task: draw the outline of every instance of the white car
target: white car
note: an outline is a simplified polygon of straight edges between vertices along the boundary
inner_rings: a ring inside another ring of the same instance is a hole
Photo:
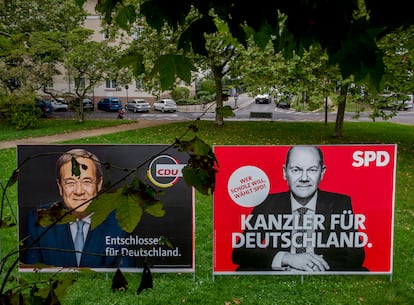
[[[150,104],[144,100],[142,99],[132,99],[131,101],[127,102],[125,106],[126,110],[131,111],[135,112],[133,113],[140,112],[149,112],[151,108]]]
[[[410,94],[406,96],[410,99],[404,101],[402,106],[403,110],[406,110],[413,109],[414,95]]]
[[[268,93],[263,93],[265,94],[260,94],[256,95],[255,99],[255,103],[258,104],[268,104],[272,102],[272,98],[271,97]]]
[[[56,98],[51,100],[51,103],[53,111],[68,111],[68,105],[64,99],[62,98]]]
[[[175,101],[171,99],[162,99],[154,103],[154,110],[156,110],[164,112],[173,112],[177,111],[177,105]]]

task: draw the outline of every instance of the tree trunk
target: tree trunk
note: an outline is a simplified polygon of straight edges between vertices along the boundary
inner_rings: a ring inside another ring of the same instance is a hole
[[[340,97],[339,95],[338,104],[338,108],[337,113],[335,126],[334,137],[341,138],[343,135],[343,127],[345,110],[347,93],[347,87],[343,86],[341,86]]]
[[[83,101],[83,97],[80,102],[80,110],[79,119],[79,123],[82,123],[83,125],[84,121],[84,114]]]
[[[223,115],[220,111],[220,110],[223,106],[222,84],[222,75],[220,70],[219,72],[217,68],[213,68],[212,70],[214,75],[215,86],[216,92],[216,115],[215,120],[217,125],[219,126],[223,126],[224,124],[224,120]]]

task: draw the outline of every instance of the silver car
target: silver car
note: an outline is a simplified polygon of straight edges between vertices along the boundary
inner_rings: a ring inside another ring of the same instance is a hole
[[[154,110],[156,110],[164,112],[173,112],[177,111],[177,105],[175,101],[171,99],[162,99],[154,103]]]
[[[60,98],[56,98],[51,100],[51,104],[53,109],[53,111],[68,111],[68,105],[65,100],[66,99]]]
[[[126,110],[131,111],[135,112],[133,113],[140,112],[149,112],[151,108],[150,104],[144,100],[142,99],[133,99],[128,102],[127,102],[125,106]]]

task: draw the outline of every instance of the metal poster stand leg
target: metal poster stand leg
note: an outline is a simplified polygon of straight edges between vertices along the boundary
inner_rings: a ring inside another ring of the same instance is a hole
[[[304,277],[305,276],[301,275],[301,284],[304,284]]]

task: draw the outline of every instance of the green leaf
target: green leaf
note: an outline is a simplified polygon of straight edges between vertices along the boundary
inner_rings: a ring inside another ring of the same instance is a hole
[[[131,68],[134,75],[135,76],[137,77],[146,71],[143,62],[143,56],[141,52],[133,50],[135,51],[130,51],[129,53],[124,55],[118,60],[118,64],[122,67],[129,67]]]
[[[83,6],[86,1],[87,0],[75,0],[75,4],[81,7]]]
[[[212,16],[204,16],[192,23],[181,33],[177,46],[178,49],[182,49],[187,53],[190,49],[190,44],[191,44],[193,51],[197,54],[203,55],[207,56],[206,44],[206,40],[205,35],[200,35],[200,33],[206,33],[210,34],[216,32],[217,28],[215,24]]]
[[[75,274],[69,274],[55,281],[54,288],[55,293],[58,298],[61,299],[62,299],[67,295],[68,289],[71,286],[76,282],[74,275]]]
[[[157,202],[157,203],[150,205],[146,207],[145,212],[146,212],[151,215],[155,217],[162,217],[166,214],[165,213],[164,207],[162,202]]]
[[[102,194],[95,198],[91,204],[90,203],[85,212],[92,213],[91,220],[91,229],[94,229],[104,221],[112,211],[116,209],[118,202],[122,197],[122,189],[119,189],[114,192],[107,192]]]
[[[215,177],[211,176],[209,171],[198,168],[194,168],[187,166],[182,169],[183,173],[184,179],[187,184],[191,185],[201,193],[204,195],[210,195],[214,191],[214,187]]]
[[[177,139],[175,146],[181,151],[185,151],[189,153],[190,157],[186,165],[183,169],[183,174],[185,182],[189,185],[191,185],[203,194],[207,195],[213,192],[215,185],[215,180],[216,170],[214,167],[217,162],[216,158],[210,146],[196,136],[191,140],[187,141],[183,140],[181,141]]]
[[[58,221],[57,223],[61,224],[68,223],[72,221],[76,221],[76,217],[74,215],[70,214],[66,214],[67,210],[63,208],[62,204],[56,202],[46,209],[38,209],[36,210],[37,220],[37,224],[44,227],[52,224]]]
[[[116,7],[118,3],[122,3],[122,0],[99,0],[96,5],[95,9],[103,14],[106,22],[111,23],[112,19],[112,14]]]
[[[133,5],[127,5],[129,6],[121,7],[116,16],[115,20],[118,25],[124,30],[128,30],[130,26],[129,25],[136,21],[137,15],[136,17],[135,9]]]
[[[156,217],[160,217],[164,216],[163,207],[163,203],[154,197],[159,193],[155,189],[147,185],[138,179],[136,177],[130,184],[126,184],[124,187],[120,188],[113,192],[104,193],[100,195],[88,206],[87,211],[89,213],[93,213],[92,218],[92,228],[94,228],[105,220],[112,211],[116,209],[116,217],[121,228],[126,232],[131,233],[139,223],[141,220],[143,213],[146,212]]]
[[[142,207],[139,204],[136,196],[125,194],[120,200],[119,204],[117,208],[116,216],[118,220],[119,224],[124,231],[131,233],[140,221],[142,217],[143,211]]]
[[[162,90],[166,90],[172,87],[175,83],[177,77],[183,80],[188,83],[192,82],[191,81],[191,71],[195,71],[194,67],[191,63],[189,59],[184,56],[180,55],[172,54],[165,54],[167,55],[162,55],[155,61],[153,69],[151,72],[151,78],[155,75],[159,74],[160,78],[161,88]]]
[[[76,159],[75,156],[72,156],[71,159],[72,175],[78,177],[80,177],[80,165]]]
[[[276,33],[278,33],[278,29],[274,29],[270,26],[266,20],[264,20],[260,25],[259,29],[254,35],[254,39],[257,45],[263,50],[265,49],[269,42],[269,38]]]
[[[176,29],[179,24],[184,24],[185,20],[185,16],[189,13],[193,6],[190,1],[144,1],[140,7],[140,11],[145,17],[148,24],[152,27],[160,31],[166,21],[172,28]]]
[[[61,300],[66,296],[68,288],[75,282],[74,275],[68,274],[61,278],[53,281],[50,281],[48,286],[38,289],[38,291],[33,291],[33,295],[41,297],[43,300],[42,304],[52,304],[56,305],[60,304],[60,300]]]

